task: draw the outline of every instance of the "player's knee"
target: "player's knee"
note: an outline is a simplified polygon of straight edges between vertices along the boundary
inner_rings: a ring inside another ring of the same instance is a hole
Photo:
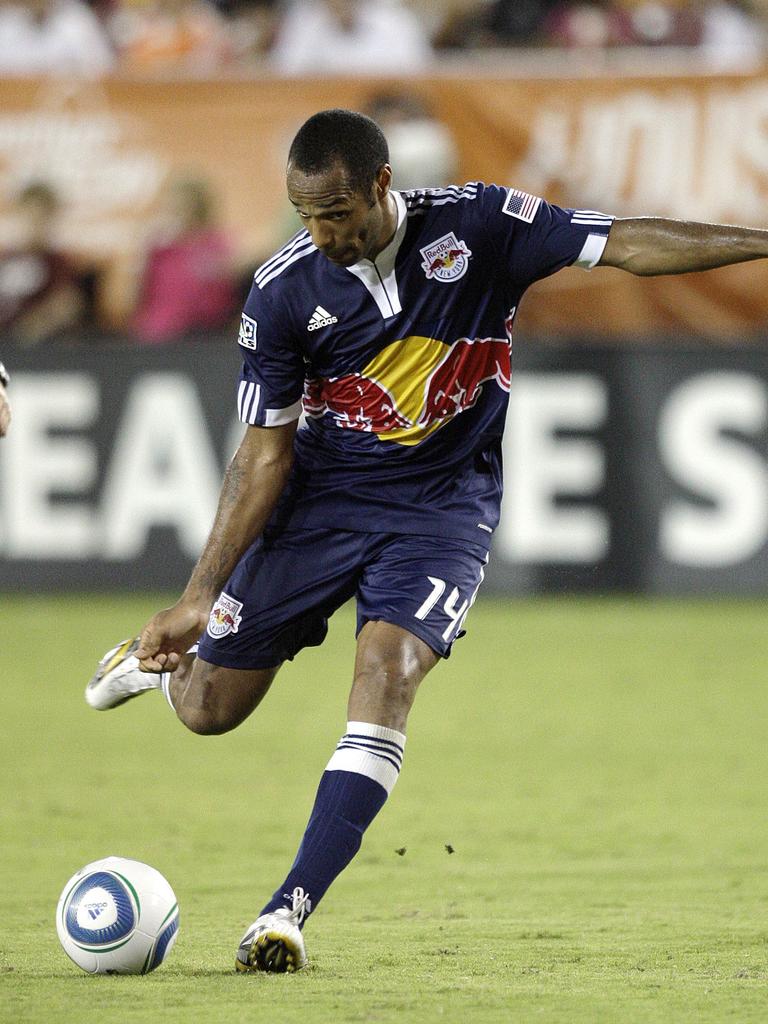
[[[240,722],[220,709],[194,708],[186,707],[182,704],[177,710],[178,718],[188,729],[198,735],[220,735],[233,729]]]
[[[402,628],[385,622],[368,622],[359,636],[355,678],[349,703],[350,719],[386,725],[403,732],[420,682],[438,660],[438,655],[430,649],[426,643]]]
[[[207,685],[202,687],[189,687],[176,703],[176,712],[179,719],[189,730],[199,735],[218,735],[231,731],[243,718],[235,714],[233,709],[228,702],[222,701],[213,689]]]
[[[373,660],[357,675],[355,686],[358,692],[374,696],[377,704],[388,710],[390,716],[395,715],[406,716],[414,701],[416,685],[412,676],[404,670],[401,665],[383,659],[379,661]]]
[[[178,694],[173,693],[175,710],[180,721],[191,731],[199,735],[219,735],[230,731],[240,724],[257,703],[249,690],[244,697],[242,691],[233,686],[227,670],[203,664],[197,660],[190,678],[180,688]]]

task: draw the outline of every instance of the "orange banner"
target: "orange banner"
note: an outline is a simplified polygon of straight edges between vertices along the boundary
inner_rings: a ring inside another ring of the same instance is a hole
[[[294,229],[282,184],[286,152],[294,131],[313,111],[334,105],[366,110],[377,95],[407,88],[390,80],[262,80],[146,82],[119,80],[104,83],[0,82],[0,244],[13,242],[14,223],[10,197],[26,181],[43,178],[58,188],[66,203],[59,237],[63,246],[98,264],[103,270],[102,306],[111,323],[120,325],[129,311],[137,271],[163,183],[173,174],[194,172],[207,180],[218,197],[221,220],[232,236],[241,268],[253,267]],[[480,179],[524,188],[561,204],[596,209],[622,216],[654,215],[765,226],[768,222],[768,77],[659,77],[568,79],[445,78],[408,81],[407,87],[447,129],[455,145],[456,180]],[[637,279],[617,271],[565,271],[533,288],[523,305],[517,329],[549,336],[590,335],[597,339],[693,333],[729,340],[748,339],[762,331],[768,316],[768,264],[763,262],[677,278]]]

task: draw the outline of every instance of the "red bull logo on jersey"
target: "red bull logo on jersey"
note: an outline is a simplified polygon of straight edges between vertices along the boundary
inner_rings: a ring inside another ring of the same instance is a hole
[[[305,396],[305,410],[309,416],[321,416],[330,413],[339,427],[375,433],[380,439],[415,446],[464,411],[475,406],[480,399],[485,385],[492,382],[505,392],[510,391],[511,349],[509,338],[459,339],[451,344],[432,338],[413,336],[386,346],[360,373],[312,381]]]
[[[230,634],[237,633],[239,625],[242,619],[240,613],[243,607],[242,603],[236,601],[224,592],[222,592],[214,605],[210,615],[207,627],[207,632],[213,639],[218,639]]]
[[[337,378],[313,380],[306,384],[303,404],[305,413],[309,416],[321,416],[330,411],[339,427],[376,433],[380,435],[406,429],[412,424],[398,409],[395,397],[377,380],[362,373],[356,373]]]
[[[423,260],[421,265],[425,272],[427,278],[445,282],[455,281],[463,277],[469,267],[469,260],[472,254],[464,241],[458,240],[453,232],[450,232],[429,245],[419,250]]]

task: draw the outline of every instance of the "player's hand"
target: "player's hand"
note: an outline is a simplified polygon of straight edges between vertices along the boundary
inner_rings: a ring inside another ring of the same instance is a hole
[[[135,652],[141,671],[159,673],[165,671],[174,671],[178,666],[180,659],[199,638],[207,622],[208,612],[197,607],[180,602],[175,605],[159,612],[150,619],[141,631],[139,648]]]

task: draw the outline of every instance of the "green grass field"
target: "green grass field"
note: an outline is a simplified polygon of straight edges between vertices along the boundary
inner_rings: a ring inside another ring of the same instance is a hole
[[[768,1018],[768,769],[765,606],[759,603],[568,599],[478,603],[453,657],[425,682],[411,718],[404,770],[391,801],[368,832],[360,855],[329,893],[306,932],[311,967],[297,976],[236,976],[231,967],[238,937],[284,874],[302,831],[321,771],[345,725],[345,702],[351,665],[353,617],[347,608],[337,616],[328,642],[284,670],[267,701],[252,719],[229,736],[202,738],[184,732],[155,692],[105,715],[90,711],[81,699],[83,686],[103,650],[134,630],[158,605],[156,599],[0,597],[0,690],[3,712],[0,878],[0,1021],[171,1024],[422,1022],[763,1022]],[[149,861],[171,880],[181,905],[181,936],[167,963],[148,977],[88,977],[76,969],[57,945],[53,914],[62,885],[84,862],[114,853]]]

